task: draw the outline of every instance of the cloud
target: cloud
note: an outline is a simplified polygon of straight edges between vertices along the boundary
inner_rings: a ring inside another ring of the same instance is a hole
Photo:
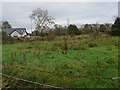
[[[3,2],[118,2],[120,0],[113,0],[115,1],[111,0],[0,0]]]
[[[54,17],[56,19],[55,22],[59,24],[66,25],[67,25],[67,19],[69,19],[71,24],[72,23],[77,24],[79,27],[79,24],[90,23],[97,23],[95,22],[104,23],[113,23],[114,20],[113,19],[114,16],[117,16],[118,10],[118,3],[116,2],[73,2],[75,3],[67,2],[33,2],[3,2],[2,5],[2,14],[3,20],[7,20],[11,23],[13,27],[27,27],[25,28],[30,29],[31,27],[31,23],[29,17],[30,13],[31,15],[32,10],[37,9],[35,8],[40,8],[44,10],[48,10],[50,16]]]

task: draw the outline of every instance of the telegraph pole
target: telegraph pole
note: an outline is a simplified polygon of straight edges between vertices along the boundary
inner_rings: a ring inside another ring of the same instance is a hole
[[[32,32],[32,18],[31,20],[31,34]]]

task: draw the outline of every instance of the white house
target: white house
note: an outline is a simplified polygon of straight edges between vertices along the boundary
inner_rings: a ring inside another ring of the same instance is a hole
[[[28,36],[28,34],[25,28],[7,28],[3,29],[4,33],[5,31],[7,35],[13,37],[25,37],[27,34]]]

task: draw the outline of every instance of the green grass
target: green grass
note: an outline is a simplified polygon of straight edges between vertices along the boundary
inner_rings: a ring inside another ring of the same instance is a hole
[[[18,77],[38,82],[62,87],[69,87],[90,88],[113,88],[118,87],[118,81],[116,80],[101,79],[91,78],[88,77],[90,76],[94,76],[104,78],[118,77],[118,44],[117,46],[118,41],[118,37],[100,38],[92,39],[88,37],[89,38],[79,38],[73,37],[67,40],[68,48],[67,53],[64,53],[64,48],[63,50],[64,44],[64,40],[61,38],[57,38],[56,40],[52,41],[47,41],[27,42],[23,42],[12,44],[7,44],[3,45],[2,61],[3,65],[3,73],[9,74]],[[96,43],[97,46],[89,47],[88,43]],[[85,75],[89,78],[84,77]],[[25,67],[23,68],[20,67]]]

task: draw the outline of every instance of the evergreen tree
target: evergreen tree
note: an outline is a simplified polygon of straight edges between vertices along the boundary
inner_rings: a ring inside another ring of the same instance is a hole
[[[8,21],[3,21],[2,24],[2,29],[7,28],[12,28],[12,27]]]
[[[113,25],[112,24],[112,28],[111,35],[115,36],[119,36],[120,34],[120,17],[117,17]]]
[[[69,36],[70,35],[79,35],[80,33],[76,25],[74,25],[70,24],[68,27]]]

